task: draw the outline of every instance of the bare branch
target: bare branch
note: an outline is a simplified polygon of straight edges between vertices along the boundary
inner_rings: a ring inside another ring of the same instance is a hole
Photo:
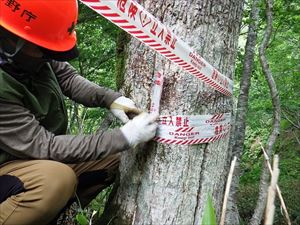
[[[293,130],[293,136],[294,134],[295,138],[299,145],[300,145],[300,141],[298,137],[297,136]]]
[[[268,190],[268,194],[266,210],[265,217],[265,225],[272,225],[273,223],[275,211],[275,206],[274,201],[275,203],[276,189],[277,183],[279,175],[279,171],[278,166],[279,162],[278,155],[276,155],[274,156],[273,165],[273,171],[272,176],[271,183]]]
[[[285,204],[284,200],[282,196],[281,191],[278,185],[276,185],[276,190],[278,194],[279,200],[280,198],[281,205],[285,215],[287,222],[288,225],[291,225],[290,217],[289,216],[286,205]],[[260,141],[261,148],[264,154],[265,159],[267,163],[269,171],[271,175],[272,177],[273,175],[273,173],[270,162],[269,157],[264,148],[261,142]]]
[[[224,197],[222,210],[221,219],[220,225],[224,225],[225,221],[226,211],[228,198],[231,184],[232,179],[235,166],[237,159],[237,157],[235,156],[231,164],[230,170],[227,181],[226,186],[225,193]]]
[[[112,113],[108,113],[106,117],[104,118],[96,132],[97,132],[97,133],[102,131],[105,130],[109,129],[110,125],[114,122],[115,118]]]
[[[277,89],[276,84],[273,78],[272,73],[269,67],[268,61],[265,53],[269,43],[271,37],[273,26],[272,24],[273,18],[272,14],[273,2],[272,0],[266,0],[267,26],[265,32],[264,37],[259,49],[259,56],[263,72],[267,81],[269,87],[272,100],[273,110],[273,128],[268,141],[266,151],[268,155],[272,155],[273,147],[280,132],[281,109],[279,95]],[[266,203],[268,183],[269,176],[268,171],[267,165],[265,163],[263,166],[260,182],[259,189],[260,190],[255,210],[250,222],[251,225],[259,225],[262,219],[263,214]]]
[[[292,121],[292,119],[290,119],[288,115],[286,115],[288,114],[284,112],[284,111],[282,111],[284,118],[290,122],[295,128],[300,129],[300,124],[297,124]]]

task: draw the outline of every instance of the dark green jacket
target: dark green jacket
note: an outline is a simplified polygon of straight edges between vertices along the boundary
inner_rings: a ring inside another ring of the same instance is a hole
[[[92,135],[66,135],[68,119],[64,99],[64,95],[81,104],[91,107],[109,107],[112,102],[121,95],[109,89],[101,87],[90,82],[77,74],[77,72],[67,63],[53,61],[42,68],[38,74],[28,77],[20,77],[12,76],[0,69],[0,165],[8,161],[15,159],[51,159],[63,162],[79,162],[98,159],[117,152],[127,149],[128,147],[126,140],[119,129],[103,132]]]

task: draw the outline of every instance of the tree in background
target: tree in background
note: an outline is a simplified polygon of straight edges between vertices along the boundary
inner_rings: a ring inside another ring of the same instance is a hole
[[[79,12],[80,10],[77,28],[78,46],[80,50],[80,54],[79,58],[71,62],[75,66],[82,76],[102,86],[108,87],[115,90],[116,88],[115,70],[116,60],[116,55],[115,51],[116,47],[116,36],[119,31],[117,27],[112,24],[108,21],[81,4],[80,3]],[[106,109],[92,108],[87,108],[73,102],[69,102],[68,109],[70,121],[69,126],[69,133],[90,133],[96,131],[104,118],[106,117],[107,113]]]
[[[233,224],[240,224],[239,214],[237,206],[237,193],[239,184],[239,180],[241,175],[240,163],[242,155],[244,151],[244,145],[246,129],[246,121],[249,102],[249,94],[251,83],[251,77],[254,65],[255,52],[256,48],[258,28],[259,14],[259,0],[254,0],[249,2],[252,4],[249,19],[248,31],[247,36],[247,40],[245,48],[245,52],[243,62],[243,68],[241,73],[239,94],[237,103],[236,116],[233,126],[233,131],[231,137],[230,147],[232,148],[233,155],[237,156],[237,162],[233,178],[230,195],[229,196],[228,210],[227,215],[226,224],[230,225]]]
[[[267,24],[263,38],[262,42],[259,48],[259,57],[263,72],[267,81],[270,91],[272,101],[273,111],[273,116],[272,131],[268,139],[268,142],[266,146],[266,151],[267,155],[272,155],[274,146],[277,139],[280,133],[281,109],[279,96],[277,87],[270,68],[269,63],[266,57],[266,50],[271,38],[273,27],[273,0],[265,0],[266,8]],[[259,190],[260,190],[259,195],[255,209],[252,217],[250,221],[250,225],[259,225],[261,222],[267,199],[267,194],[268,180],[270,176],[266,163],[264,164],[261,175]]]
[[[187,147],[157,144],[153,142],[136,148],[124,153],[120,167],[120,175],[118,185],[114,189],[100,224],[115,224],[119,225],[144,224],[179,224],[183,225],[200,224],[201,219],[208,195],[212,195],[218,217],[220,216],[225,180],[228,170],[228,142],[229,136],[214,143]],[[243,1],[178,1],[154,1],[146,0],[143,4],[147,9],[175,32],[221,72],[232,78],[233,76]],[[149,109],[152,82],[155,71],[162,70],[166,77],[162,100],[161,114],[170,115],[194,115],[223,113],[232,111],[232,99],[217,92],[152,51],[136,40],[132,39],[127,46],[127,59],[125,69],[125,81],[122,89],[129,97],[133,98],[140,108]]]
[[[298,204],[300,193],[300,174],[299,161],[300,145],[297,140],[300,136],[300,130],[294,126],[297,122],[296,116],[300,109],[299,66],[299,24],[300,2],[297,0],[289,1],[281,0],[274,2],[273,10],[274,16],[273,24],[274,28],[270,43],[267,46],[266,55],[269,61],[270,68],[277,86],[281,101],[281,107],[283,112],[281,124],[281,133],[278,140],[274,146],[274,152],[280,155],[280,174],[279,185],[282,190],[290,216],[294,225],[299,223],[299,216],[300,204]],[[249,105],[249,109],[247,113],[247,125],[244,146],[243,158],[241,164],[241,182],[239,186],[238,201],[238,205],[242,223],[248,223],[254,210],[258,194],[259,179],[261,172],[261,164],[264,160],[259,142],[266,143],[272,127],[273,108],[268,86],[258,60],[258,55],[257,53],[251,79],[252,84],[250,92]],[[264,4],[259,5],[261,12],[258,33],[258,40],[261,42],[266,22]],[[275,220],[275,224],[285,224],[285,220],[280,209],[280,203],[277,201]],[[285,118],[285,112],[290,112],[290,117],[291,121]],[[241,74],[239,63],[237,66],[237,75]],[[247,15],[245,19],[248,25]]]
[[[299,202],[300,190],[299,156],[300,152],[300,92],[299,47],[300,29],[299,24],[300,4],[299,0],[279,0],[274,2],[274,31],[268,48],[267,55],[280,95],[283,114],[281,125],[283,131],[279,137],[275,150],[280,156],[280,178],[279,182],[291,216],[294,224],[298,224],[300,216],[300,206]],[[123,79],[119,74],[124,75],[123,63],[126,59],[127,41],[123,32],[119,33],[115,26],[85,7],[81,7],[79,23],[77,30],[81,52],[81,56],[78,61],[72,62],[87,78],[99,84],[113,88],[123,86]],[[272,121],[272,106],[266,82],[256,57],[251,80],[252,83],[249,102],[249,109],[247,113],[247,124],[243,156],[241,163],[241,180],[238,195],[238,206],[242,223],[248,222],[255,206],[260,172],[260,165],[263,160],[261,151],[257,144],[258,139],[265,143],[269,133]],[[83,132],[88,133],[97,130],[102,119],[107,115],[107,111],[96,109],[86,109],[79,105],[75,106],[70,102],[69,107],[69,113],[74,122],[70,126],[71,133]],[[179,22],[179,26],[193,23],[205,25],[203,19],[208,17],[203,15],[205,10],[200,10],[201,4],[198,9],[190,15],[186,15],[182,12],[175,15],[181,17],[177,22],[173,21],[168,24],[174,26]],[[177,32],[178,36],[186,40],[213,65],[219,68],[213,57],[207,58],[203,51],[208,52],[209,43],[202,50],[203,45],[196,46],[200,41],[195,42],[190,34],[193,28],[189,28],[188,34]],[[102,212],[101,208],[105,198],[105,193],[101,193],[91,207]],[[243,59],[240,54],[237,67],[236,86],[238,86],[241,75],[241,63]],[[278,204],[275,224],[282,225],[284,221]],[[258,38],[259,42],[262,36],[264,20],[263,14],[261,14]],[[246,26],[250,22],[248,13],[243,16]],[[154,10],[160,18],[161,13],[166,7]],[[115,66],[116,61],[118,79],[116,86],[115,82]],[[125,85],[124,91],[130,95],[130,86]],[[168,85],[172,80],[173,72],[168,79]],[[148,88],[152,83],[146,78]],[[187,8],[191,3],[175,3],[179,4],[187,4]],[[166,102],[168,95],[162,99]],[[140,77],[145,79],[144,72]],[[154,153],[146,153],[148,157]],[[119,40],[116,45],[116,35]],[[260,11],[264,10],[260,4]],[[153,151],[163,152],[161,149]],[[203,18],[199,23],[198,18]],[[180,96],[175,101],[179,102]],[[198,185],[198,180],[193,183]],[[205,107],[213,107],[206,104]],[[141,49],[141,56],[144,50]],[[202,16],[196,15],[198,12]],[[204,33],[198,37],[203,37]],[[197,104],[192,103],[192,107]],[[215,111],[206,111],[210,113]],[[144,102],[139,106],[143,106]]]

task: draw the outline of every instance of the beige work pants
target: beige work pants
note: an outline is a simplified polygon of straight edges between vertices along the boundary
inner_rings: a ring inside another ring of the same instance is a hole
[[[113,182],[118,168],[120,155],[116,154],[108,157],[102,160],[82,163],[78,164],[65,164],[58,162],[47,160],[32,160],[26,161],[20,160],[11,162],[1,167],[0,168],[0,175],[8,175],[17,177],[23,183],[25,191],[10,197],[0,204],[0,225],[45,225],[52,221],[71,198],[73,198],[76,190],[82,205],[86,205],[102,190]]]

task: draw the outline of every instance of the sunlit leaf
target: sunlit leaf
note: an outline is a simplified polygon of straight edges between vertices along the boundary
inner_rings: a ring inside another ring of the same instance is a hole
[[[213,202],[211,196],[209,195],[207,200],[205,208],[204,213],[202,220],[202,225],[217,225],[215,211],[213,204]]]

